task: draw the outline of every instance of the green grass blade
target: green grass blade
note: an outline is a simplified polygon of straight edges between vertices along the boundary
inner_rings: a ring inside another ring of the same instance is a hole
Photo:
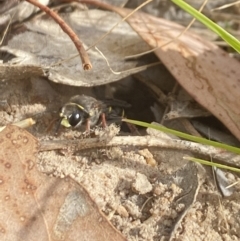
[[[203,14],[198,11],[185,2],[181,0],[170,0],[173,2],[185,11],[192,15],[195,18],[202,23],[207,27],[214,32],[233,48],[239,53],[240,53],[240,44],[239,40],[230,34],[228,32],[208,18]]]
[[[220,143],[215,141],[213,141],[203,138],[190,135],[182,132],[167,128],[167,127],[151,124],[139,121],[127,119],[123,119],[122,121],[130,123],[144,127],[149,128],[155,129],[166,133],[169,133],[182,138],[199,143],[216,147],[224,149],[234,153],[240,154],[240,148],[235,147],[225,144]]]
[[[228,170],[236,172],[240,172],[240,169],[238,168],[236,168],[225,165],[213,162],[208,161],[201,159],[188,156],[184,156],[183,158],[187,160],[188,160],[200,163],[204,165],[212,166],[215,167]]]

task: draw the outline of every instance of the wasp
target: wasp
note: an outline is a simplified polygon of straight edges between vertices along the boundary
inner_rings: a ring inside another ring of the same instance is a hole
[[[60,124],[66,127],[70,127],[77,128],[83,125],[86,125],[86,130],[89,131],[93,127],[97,125],[101,122],[105,128],[108,122],[119,122],[124,115],[124,109],[131,107],[128,103],[124,101],[114,99],[98,100],[90,96],[84,95],[77,95],[73,97],[60,109],[59,114],[61,120]]]

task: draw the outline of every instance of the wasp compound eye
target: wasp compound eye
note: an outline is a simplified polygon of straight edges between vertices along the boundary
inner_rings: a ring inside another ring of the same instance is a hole
[[[83,119],[82,112],[79,110],[74,111],[68,118],[68,121],[71,126],[74,127],[78,125],[78,124],[82,122],[82,117]]]

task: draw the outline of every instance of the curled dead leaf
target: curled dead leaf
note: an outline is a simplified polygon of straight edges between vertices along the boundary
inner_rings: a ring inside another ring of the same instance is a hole
[[[131,26],[151,47],[155,49],[155,53],[185,90],[200,104],[208,110],[214,115],[240,140],[240,103],[237,101],[240,97],[240,65],[238,61],[232,58],[226,53],[214,44],[188,31],[179,37],[180,33],[184,30],[184,27],[164,19],[157,18],[141,12],[137,12],[130,16],[127,21]],[[130,9],[111,7],[111,9],[118,13],[123,17],[130,13]],[[167,44],[170,40],[174,40],[171,43]]]
[[[76,240],[126,240],[108,221],[101,213],[96,205],[85,190],[79,185],[72,180],[64,180],[46,176],[37,170],[35,156],[38,150],[37,141],[30,133],[16,126],[7,126],[0,134],[1,149],[0,152],[0,198],[1,202],[0,211],[0,239],[12,241],[17,240],[69,240],[67,241]]]

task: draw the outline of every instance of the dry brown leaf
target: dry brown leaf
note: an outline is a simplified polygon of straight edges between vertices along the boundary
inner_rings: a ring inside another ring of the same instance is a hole
[[[1,132],[0,139],[1,144],[0,159],[0,198],[1,202],[0,209],[0,239],[8,241],[22,240],[26,241],[39,240],[117,240],[125,240],[118,231],[113,228],[105,217],[100,212],[95,204],[83,188],[71,180],[64,180],[46,176],[37,170],[36,165],[35,155],[37,151],[37,140],[30,134],[26,131],[15,126],[8,126]]]
[[[152,48],[159,47],[155,52],[164,64],[186,91],[199,103],[214,115],[240,140],[240,104],[238,100],[240,97],[240,65],[238,61],[232,58],[226,53],[214,44],[205,40],[189,31],[180,37],[164,47],[160,47],[178,36],[184,29],[182,26],[166,20],[154,17],[144,13],[138,12],[126,20],[132,27]],[[110,8],[124,17],[133,10],[114,7]]]
[[[35,73],[35,75],[48,77],[49,80],[58,83],[75,86],[95,86],[110,83],[121,79],[132,74],[147,69],[145,65],[150,64],[150,60],[132,60],[126,61],[124,56],[135,54],[143,50],[148,50],[149,46],[135,33],[127,23],[123,22],[116,28],[102,41],[97,44],[98,51],[93,47],[87,51],[94,69],[88,71],[84,71],[78,56],[74,45],[69,38],[53,20],[43,15],[25,23],[27,30],[15,36],[8,42],[6,46],[1,47],[0,51],[6,52],[16,56],[4,65],[0,65],[0,78],[9,79],[14,79],[15,68],[18,67],[32,65],[41,69],[41,73]],[[81,38],[86,49],[93,44],[119,21],[121,21],[121,17],[114,13],[96,9],[86,11],[77,8],[73,11],[60,15],[73,29]],[[102,54],[108,60],[110,67],[108,65]],[[25,71],[33,72],[28,67]]]

